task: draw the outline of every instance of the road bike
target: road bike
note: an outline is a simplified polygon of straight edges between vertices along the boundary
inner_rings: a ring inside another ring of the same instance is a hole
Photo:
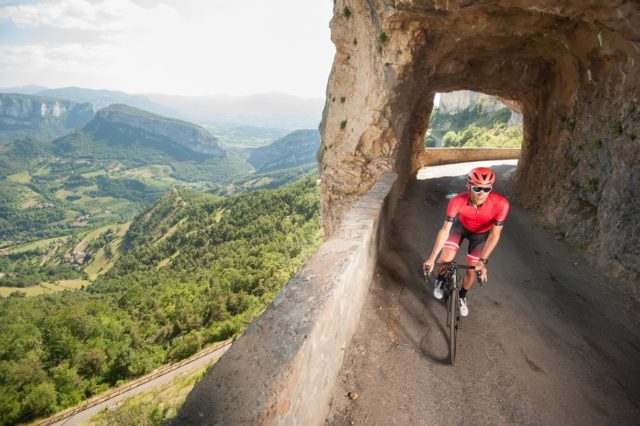
[[[444,268],[443,286],[445,303],[447,304],[447,326],[449,330],[450,362],[452,366],[455,365],[457,341],[457,334],[460,327],[459,300],[460,300],[458,283],[460,280],[458,269],[475,269],[475,266],[463,265],[458,264],[454,261],[437,264],[433,265],[436,270]],[[482,287],[481,275],[480,271],[476,271],[478,281]],[[426,279],[428,283],[429,272],[427,270]]]

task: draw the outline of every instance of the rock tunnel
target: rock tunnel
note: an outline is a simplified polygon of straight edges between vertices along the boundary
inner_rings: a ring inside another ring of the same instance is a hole
[[[520,201],[578,250],[585,252],[612,275],[637,282],[640,233],[640,169],[635,165],[640,156],[639,96],[640,90],[640,6],[634,1],[585,1],[365,0],[336,0],[331,27],[336,53],[327,89],[326,105],[321,125],[322,143],[318,156],[322,181],[322,211],[325,234],[331,236],[346,211],[369,190],[384,172],[393,171],[406,183],[422,165],[423,135],[427,129],[435,92],[474,90],[499,97],[524,115],[524,140],[515,182]]]

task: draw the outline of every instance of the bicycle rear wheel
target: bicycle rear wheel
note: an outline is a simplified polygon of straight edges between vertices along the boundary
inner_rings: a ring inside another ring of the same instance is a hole
[[[459,295],[457,287],[454,286],[449,296],[448,305],[448,318],[447,322],[449,327],[450,334],[449,338],[450,348],[450,360],[452,367],[455,363],[456,355],[457,340],[458,322],[458,313]]]

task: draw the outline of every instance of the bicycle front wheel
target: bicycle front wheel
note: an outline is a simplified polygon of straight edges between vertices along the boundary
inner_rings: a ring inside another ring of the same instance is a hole
[[[449,296],[448,305],[448,322],[450,334],[449,338],[450,348],[450,360],[452,367],[455,363],[457,342],[458,320],[458,314],[459,298],[458,289],[454,286]]]

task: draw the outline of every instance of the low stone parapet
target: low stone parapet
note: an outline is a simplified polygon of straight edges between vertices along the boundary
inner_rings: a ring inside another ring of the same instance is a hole
[[[179,414],[171,423],[177,425],[249,424],[254,425],[288,424],[319,425],[323,423],[329,410],[330,397],[347,347],[356,328],[376,266],[379,249],[396,205],[399,190],[395,173],[386,173],[374,187],[345,217],[339,230],[324,244],[289,282],[265,311],[232,346],[188,396]]]
[[[428,166],[440,165],[465,162],[491,160],[514,159],[519,159],[521,150],[520,148],[426,148],[420,155],[417,161],[418,163],[417,168]]]

